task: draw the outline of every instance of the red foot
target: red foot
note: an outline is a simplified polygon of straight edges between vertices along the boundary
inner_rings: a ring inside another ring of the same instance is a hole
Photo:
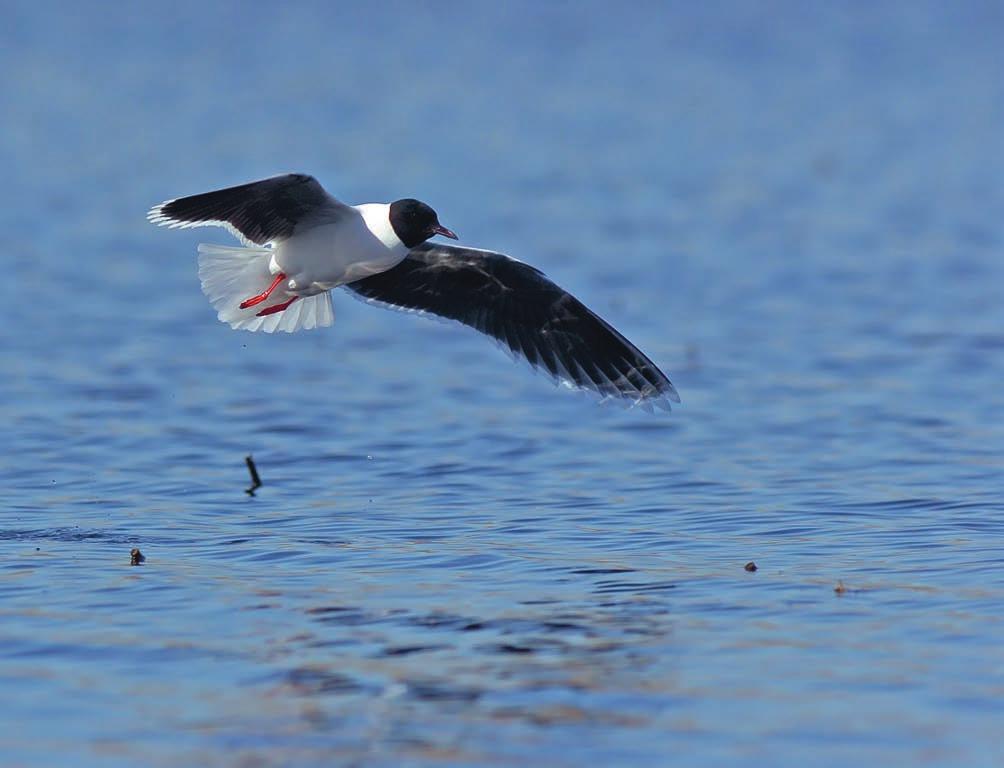
[[[258,312],[256,316],[267,316],[284,310],[297,300],[298,296],[294,296],[287,301],[268,307]]]
[[[279,284],[286,279],[286,275],[280,271],[276,276],[271,285],[263,292],[247,299],[240,303],[239,308],[246,309],[256,305],[266,300]]]

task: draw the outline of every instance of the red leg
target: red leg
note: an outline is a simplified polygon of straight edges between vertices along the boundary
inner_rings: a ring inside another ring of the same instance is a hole
[[[271,285],[263,292],[247,299],[240,303],[239,308],[246,309],[256,305],[266,300],[279,284],[286,279],[286,275],[280,271],[276,276]]]
[[[294,296],[287,301],[266,308],[258,312],[256,316],[267,316],[284,310],[300,297]]]

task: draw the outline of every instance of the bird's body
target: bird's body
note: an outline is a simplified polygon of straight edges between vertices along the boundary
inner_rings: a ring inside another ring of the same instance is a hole
[[[436,233],[456,239],[427,205],[412,199],[349,206],[330,196],[312,176],[291,174],[166,202],[151,209],[148,217],[153,223],[178,228],[222,225],[244,242],[243,247],[200,244],[199,272],[203,290],[224,323],[249,331],[294,331],[333,324],[330,290],[343,285],[367,301],[406,310],[433,313],[476,328],[558,380],[614,398],[647,406],[680,401],[671,382],[654,364],[616,330],[534,268],[500,253],[425,242]]]
[[[276,243],[269,267],[272,274],[284,273],[289,279],[288,290],[302,296],[313,295],[391,268],[404,259],[408,251],[389,224],[389,206],[384,204],[364,204],[351,207],[338,221],[322,224],[296,233],[288,239]]]

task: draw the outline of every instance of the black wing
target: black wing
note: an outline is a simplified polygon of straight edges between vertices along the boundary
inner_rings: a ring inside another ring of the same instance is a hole
[[[224,226],[242,239],[258,245],[290,237],[297,225],[310,224],[334,218],[348,207],[331,197],[314,177],[303,174],[286,174],[238,186],[167,201],[151,209],[147,217],[152,223],[177,228],[185,228],[201,226]]]
[[[546,278],[539,270],[502,254],[454,246],[427,243],[414,248],[402,262],[390,270],[349,284],[348,288],[368,300],[404,309],[428,312],[463,323],[489,335],[527,359],[533,366],[543,368],[553,377],[613,398],[629,399],[642,404],[656,403],[669,407],[665,400],[680,401],[675,389],[664,373],[626,338],[570,294]]]

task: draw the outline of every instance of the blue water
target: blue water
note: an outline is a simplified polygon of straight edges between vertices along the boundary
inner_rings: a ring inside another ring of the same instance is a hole
[[[959,3],[569,3],[297,4],[206,3],[104,6],[4,2],[0,42],[2,286],[0,409],[0,761],[4,766],[621,765],[1000,765],[1004,760],[1004,79],[1004,12],[999,2]],[[158,231],[143,220],[151,203],[288,170],[308,170],[345,201],[424,198],[468,244],[502,250],[535,264],[611,321],[669,373],[684,400],[670,415],[619,410],[555,388],[471,330],[370,308],[338,293],[334,328],[282,337],[233,332],[217,321],[196,280],[195,244],[229,241],[225,231]],[[253,453],[265,485],[250,498],[245,454]],[[148,560],[130,568],[133,546]]]

